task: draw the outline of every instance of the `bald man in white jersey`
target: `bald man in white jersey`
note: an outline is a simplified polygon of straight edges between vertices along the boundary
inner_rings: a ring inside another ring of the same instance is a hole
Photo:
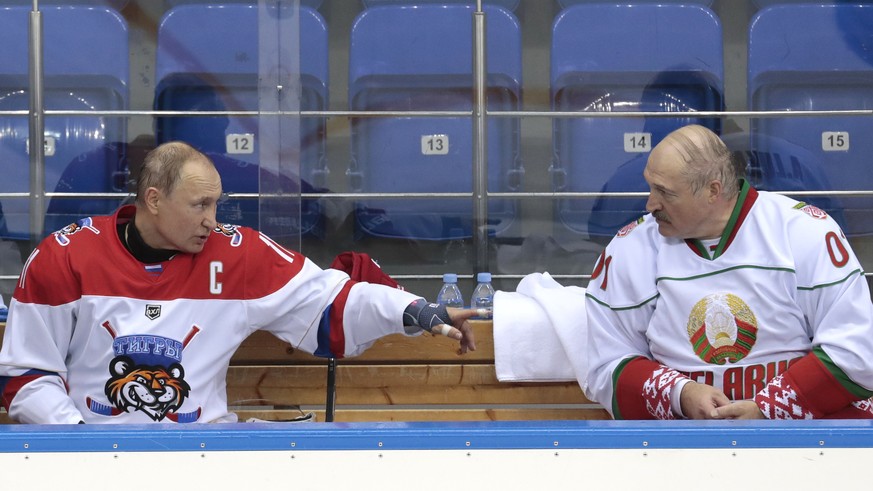
[[[762,419],[873,418],[870,399],[873,394],[873,302],[860,264],[838,224],[821,209],[780,195],[755,190],[743,179],[744,166],[712,131],[693,124],[674,131],[652,150],[643,175],[650,187],[646,215],[622,228],[598,259],[587,291],[589,376],[586,388],[588,397],[604,405],[615,419]]]

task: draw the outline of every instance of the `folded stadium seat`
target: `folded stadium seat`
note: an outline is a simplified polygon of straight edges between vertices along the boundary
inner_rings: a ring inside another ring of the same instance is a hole
[[[472,59],[473,6],[459,4],[429,5],[396,5],[372,7],[362,11],[353,23],[349,59],[349,102],[352,110],[383,111],[471,111],[473,98]],[[409,192],[472,192],[472,116],[457,117],[369,117],[352,119],[352,160],[349,171],[352,189],[358,192],[388,193]],[[361,200],[356,204],[357,232],[377,237],[422,240],[452,240],[472,237],[472,198],[432,199],[374,199]],[[519,110],[521,95],[521,44],[519,23],[512,13],[501,7],[485,5],[487,40],[487,104],[490,111]],[[519,158],[519,122],[517,118],[490,117],[488,121],[487,138],[488,192],[518,190],[522,171]],[[515,201],[491,199],[488,204],[488,234],[498,236],[510,227],[515,217]]]
[[[678,4],[701,5],[711,7],[715,0],[630,0],[621,3],[629,5],[650,4]],[[602,0],[557,0],[558,4],[563,8],[569,7],[574,5],[596,3],[606,3]]]
[[[828,3],[833,4],[868,4],[873,3],[871,0],[833,0],[829,1],[819,0],[753,0],[754,4],[761,9],[776,5],[793,4],[800,4],[804,3],[811,4],[824,4]]]
[[[210,4],[214,5],[236,3],[250,4],[257,3],[250,0],[163,0],[170,8],[181,5],[192,4]],[[299,5],[302,7],[307,7],[317,9],[321,7],[323,3],[323,0],[299,0]],[[290,5],[292,0],[284,0],[286,5]],[[88,1],[86,0],[78,0],[81,1]]]
[[[752,186],[759,190],[784,191],[830,190],[829,180],[823,169],[817,162],[817,158],[807,149],[781,138],[760,134],[755,135],[754,146],[749,132],[740,132],[721,136],[730,149],[744,154],[747,165],[747,178]],[[828,211],[845,230],[845,223],[840,197],[827,196],[805,196],[798,199]]]
[[[469,6],[476,6],[475,0],[361,0],[365,8],[387,5],[413,5],[438,4],[442,5],[457,4],[463,4]],[[483,0],[483,5],[488,5],[499,6],[511,11],[517,10],[520,0]]]
[[[42,7],[51,6],[82,6],[105,7],[109,7],[119,11],[123,9],[128,4],[129,0],[39,0],[40,11]],[[4,0],[4,5],[22,5],[32,7],[34,0]]]
[[[127,109],[128,105],[129,50],[127,24],[115,10],[107,7],[93,7],[48,5],[40,7],[43,23],[44,106],[46,110],[110,111]],[[45,117],[45,191],[50,192],[118,192],[126,190],[126,162],[125,157],[126,121],[123,117],[71,115]],[[25,110],[29,109],[28,42],[29,6],[0,7],[0,29],[5,39],[0,45],[0,110]],[[0,123],[0,193],[26,193],[30,191],[30,167],[28,151],[29,125],[27,116],[2,116]],[[121,200],[74,198],[54,198],[46,202],[45,230],[33,232],[38,236],[54,231],[84,216],[111,212]],[[5,222],[4,238],[22,240],[30,239],[30,199],[13,197],[0,199],[0,223]]]
[[[636,5],[580,4],[563,9],[553,23],[551,61],[551,97],[553,110],[606,112],[649,111],[687,113],[678,117],[622,118],[596,117],[553,118],[554,163],[551,170],[553,190],[565,192],[644,192],[649,190],[642,175],[650,149],[672,130],[691,123],[701,124],[719,132],[719,119],[696,117],[689,112],[723,110],[723,64],[721,26],[719,19],[709,8],[697,5],[640,4]],[[574,234],[582,234],[593,240],[608,239],[621,227],[644,213],[645,198],[603,197],[560,200],[557,206],[558,219]]]
[[[873,110],[873,5],[853,5],[785,4],[760,10],[751,21],[749,34],[748,91],[750,109],[763,111],[838,110]],[[869,163],[873,150],[873,122],[869,117],[847,116],[758,117],[750,121],[752,152],[764,155],[779,156],[793,165],[766,169],[762,177],[773,190],[847,191],[856,190],[873,191],[873,177]],[[798,198],[818,205],[840,220],[848,236],[873,236],[873,198],[843,196],[838,199]],[[787,178],[795,180],[795,187],[782,187]]]
[[[299,7],[299,23],[295,21],[293,9],[266,14],[282,23],[279,35],[283,42],[295,44],[279,50],[279,40],[268,50],[259,51],[259,13],[257,4],[230,3],[221,5],[192,4],[175,7],[166,13],[159,27],[157,55],[155,110],[256,111],[265,107],[259,97],[259,81],[268,76],[276,76],[292,89],[283,94],[294,97],[295,80],[289,80],[299,71],[301,91],[299,110],[326,110],[328,103],[328,45],[326,24],[321,15],[311,7]],[[276,165],[260,165],[262,157],[263,130],[259,116],[156,117],[156,138],[159,143],[174,140],[186,141],[211,156],[221,174],[224,191],[232,193],[271,193],[280,191],[287,194],[292,213],[273,215],[262,208],[263,201],[249,198],[228,199],[219,205],[218,218],[220,222],[268,229],[270,233],[291,236],[301,234],[320,236],[322,224],[320,204],[311,200],[301,200],[299,208],[290,202],[301,192],[321,191],[325,177],[325,123],[323,118],[299,118],[299,154],[288,154],[294,166],[299,160],[299,171],[275,171]],[[297,133],[296,121],[287,121],[286,131]],[[280,143],[283,153],[293,147],[286,139]],[[299,36],[290,34],[299,24]],[[282,99],[293,106],[294,101]]]

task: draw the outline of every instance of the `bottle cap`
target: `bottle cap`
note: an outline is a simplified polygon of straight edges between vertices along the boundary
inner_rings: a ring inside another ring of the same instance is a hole
[[[484,282],[491,282],[492,278],[490,272],[481,272],[477,274],[477,281],[481,283]]]
[[[457,274],[453,273],[445,273],[443,276],[443,282],[446,283],[457,283]]]

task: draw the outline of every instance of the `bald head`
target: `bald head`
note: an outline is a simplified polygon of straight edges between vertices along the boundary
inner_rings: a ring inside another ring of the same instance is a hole
[[[693,192],[697,192],[713,180],[719,180],[722,184],[722,192],[728,197],[736,197],[739,192],[739,180],[744,176],[745,166],[741,159],[736,158],[721,139],[712,131],[702,125],[688,125],[675,130],[666,136],[658,146],[668,146],[680,157],[684,164],[680,172],[690,185]]]
[[[710,239],[719,237],[724,231],[738,197],[743,166],[736,163],[726,145],[711,131],[699,125],[691,125],[676,130],[663,139],[650,153],[643,176],[651,188],[646,208],[657,221],[660,233],[665,236],[686,239]]]
[[[214,168],[212,161],[204,154],[186,143],[178,141],[163,143],[149,152],[145,157],[137,184],[137,193],[136,202],[141,206],[149,188],[155,188],[166,194],[170,194],[179,182],[184,165],[189,162],[197,162]]]

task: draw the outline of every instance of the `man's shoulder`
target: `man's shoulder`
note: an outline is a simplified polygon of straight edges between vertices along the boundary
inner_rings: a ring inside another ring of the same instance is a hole
[[[61,253],[70,253],[74,251],[82,253],[99,252],[94,250],[99,243],[117,238],[116,223],[114,215],[81,218],[50,234],[41,242],[39,248],[45,251],[50,250]]]
[[[291,264],[295,265],[293,269],[298,270],[305,260],[304,256],[300,253],[285,247],[277,241],[258,230],[245,226],[229,224],[218,224],[213,230],[203,252],[197,255],[199,260],[244,261],[248,268],[257,268],[268,269],[272,268],[277,264]]]
[[[288,255],[300,255],[284,247],[262,232],[247,226],[220,223],[213,229],[206,246],[206,251],[226,255],[241,254],[245,251],[251,252],[266,249],[278,251]]]
[[[768,229],[775,230],[776,223],[781,223],[786,228],[788,236],[805,236],[841,230],[839,225],[834,218],[821,208],[811,203],[796,200],[787,196],[762,191],[756,206],[757,213],[767,224]]]
[[[596,262],[588,292],[601,301],[611,306],[624,306],[637,304],[655,294],[656,290],[655,283],[657,256],[663,244],[663,238],[660,234],[654,218],[649,213],[620,229]],[[591,288],[594,284],[598,288]]]
[[[657,222],[651,214],[646,214],[620,228],[607,247],[608,251],[629,253],[650,253],[655,254],[659,248],[663,239],[658,230]]]
[[[860,269],[860,264],[847,237],[836,220],[825,211],[812,204],[767,192],[766,206],[758,211],[761,222],[759,230],[768,235],[768,242],[772,248],[779,248],[791,254],[801,284],[821,284],[845,278],[846,271]]]

